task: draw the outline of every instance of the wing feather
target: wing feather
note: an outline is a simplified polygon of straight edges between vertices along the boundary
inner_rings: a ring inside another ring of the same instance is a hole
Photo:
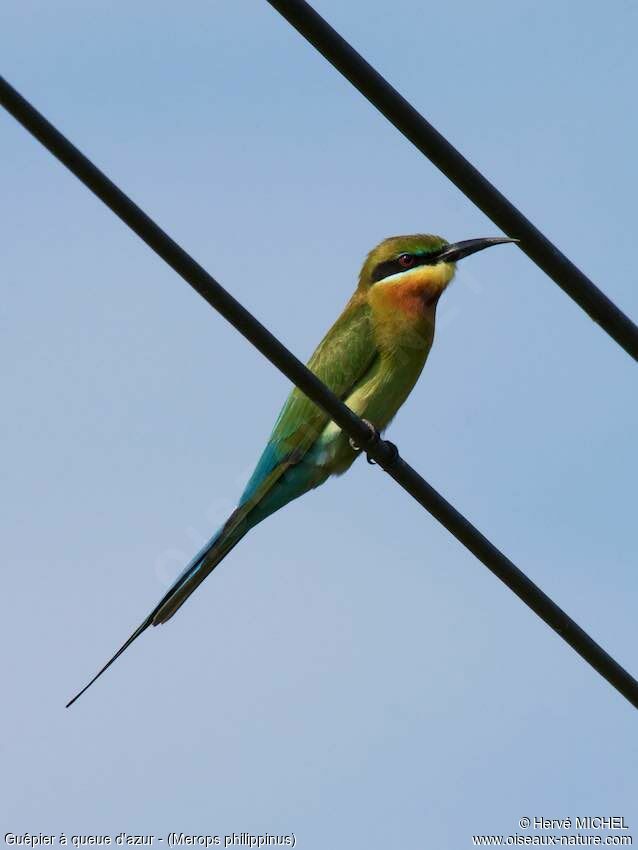
[[[295,387],[281,410],[267,445],[241,498],[239,510],[243,516],[257,503],[290,466],[299,462],[316,441],[329,421],[329,416]],[[378,354],[375,343],[368,304],[362,295],[356,292],[339,318],[327,333],[311,357],[307,365],[338,397],[345,398],[366,372]]]

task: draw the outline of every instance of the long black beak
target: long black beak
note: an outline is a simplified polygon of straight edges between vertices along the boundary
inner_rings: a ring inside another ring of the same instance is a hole
[[[495,245],[514,242],[518,242],[520,240],[504,237],[486,237],[466,240],[447,245],[439,253],[430,256],[434,262],[455,262],[468,256],[484,249]]]

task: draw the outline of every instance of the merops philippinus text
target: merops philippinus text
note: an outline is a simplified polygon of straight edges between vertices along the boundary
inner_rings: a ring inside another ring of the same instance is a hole
[[[472,239],[452,244],[437,236],[420,234],[388,238],[375,247],[365,259],[355,292],[308,362],[308,366],[327,386],[378,433],[385,429],[411,392],[423,368],[433,341],[437,302],[455,274],[457,261],[487,247],[516,240],[500,237]],[[235,511],[191,561],[149,615],[93,679],[68,703],[69,707],[148,626],[166,623],[251,528],[292,500],[323,483],[329,476],[344,473],[360,453],[341,429],[296,387],[290,394],[279,415],[271,435]]]

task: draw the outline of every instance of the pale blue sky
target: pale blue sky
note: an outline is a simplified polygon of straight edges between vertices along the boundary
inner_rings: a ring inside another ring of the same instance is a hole
[[[3,185],[0,332],[4,586],[1,832],[295,832],[300,848],[470,847],[472,833],[515,833],[520,816],[625,814],[638,838],[636,712],[385,475],[364,463],[268,520],[245,540],[169,625],[145,635],[71,711],[63,705],[153,607],[169,580],[233,507],[289,387],[284,379],[8,116],[0,116]],[[366,251],[385,235],[434,231],[453,240],[498,233],[497,229],[317,55],[265,2],[126,3],[6,0],[0,11],[1,72],[296,353],[305,358],[346,301]],[[441,304],[436,343],[419,385],[388,433],[404,456],[621,662],[637,674],[635,441],[638,413],[635,364],[517,249],[502,248],[467,259]],[[318,0],[316,7],[632,317],[638,317],[635,265],[638,127],[635,104],[637,8],[633,3],[556,2],[417,3],[413,0]]]

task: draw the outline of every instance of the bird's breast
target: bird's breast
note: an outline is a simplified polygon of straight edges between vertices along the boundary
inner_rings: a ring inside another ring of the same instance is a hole
[[[389,355],[400,350],[416,351],[424,349],[429,350],[433,339],[435,320],[436,304],[441,293],[432,291],[414,282],[406,282],[402,284],[376,288],[370,295],[375,336],[379,349]]]
[[[455,269],[452,264],[441,263],[433,266],[425,265],[385,279],[372,286],[368,294],[368,300],[371,308],[373,321],[381,345],[388,344],[391,348],[406,343],[410,346],[421,344],[429,348],[433,337],[436,306],[441,295],[453,277]]]

